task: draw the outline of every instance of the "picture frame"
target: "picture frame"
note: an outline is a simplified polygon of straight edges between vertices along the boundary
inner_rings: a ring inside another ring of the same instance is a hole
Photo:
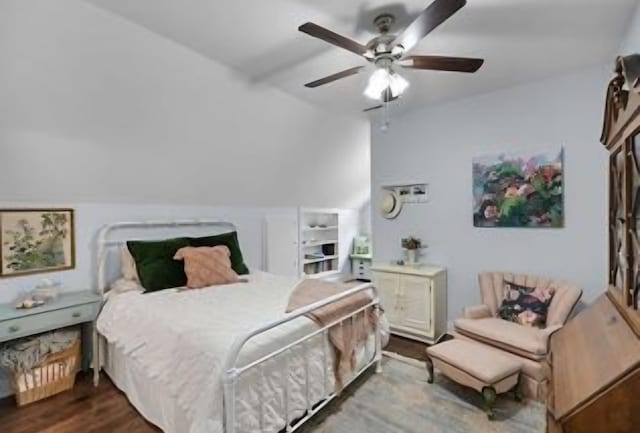
[[[75,217],[73,209],[65,208],[40,208],[0,209],[0,278],[14,277],[75,269],[76,263],[75,228]]]
[[[534,151],[507,151],[472,158],[473,223],[476,228],[563,228],[565,215],[564,200],[564,146],[538,148]]]

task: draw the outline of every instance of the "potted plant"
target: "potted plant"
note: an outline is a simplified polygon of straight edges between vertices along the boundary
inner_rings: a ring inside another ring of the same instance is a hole
[[[413,264],[417,263],[417,251],[423,248],[421,240],[410,235],[409,237],[401,239],[401,244],[402,248],[406,251],[407,259],[407,264]]]

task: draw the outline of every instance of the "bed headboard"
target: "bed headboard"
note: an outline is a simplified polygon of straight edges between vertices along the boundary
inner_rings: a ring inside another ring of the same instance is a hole
[[[97,243],[97,290],[100,295],[104,295],[109,290],[110,278],[120,273],[120,266],[113,266],[120,263],[120,252],[119,248],[129,240],[158,240],[173,237],[215,235],[235,231],[236,227],[233,223],[215,220],[208,220],[194,219],[192,220],[159,221],[117,222],[102,227],[98,234]]]

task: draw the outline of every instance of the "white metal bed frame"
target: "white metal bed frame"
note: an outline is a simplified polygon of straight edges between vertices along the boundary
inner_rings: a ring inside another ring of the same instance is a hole
[[[309,360],[305,356],[305,388],[307,405],[305,414],[297,420],[290,420],[289,405],[290,382],[288,372],[289,359],[287,355],[298,345],[307,350],[306,341],[322,333],[326,341],[330,327],[340,326],[347,320],[355,321],[358,314],[366,315],[366,309],[373,308],[377,318],[375,326],[375,345],[374,356],[361,367],[345,385],[346,386],[375,364],[377,373],[381,372],[382,344],[380,317],[381,312],[378,292],[371,283],[364,283],[345,291],[284,315],[279,319],[255,329],[236,339],[226,360],[223,377],[223,396],[225,433],[244,433],[236,429],[236,385],[241,376],[252,369],[260,370],[266,361],[280,355],[285,356],[282,363],[284,386],[284,417],[286,424],[283,430],[289,433],[295,431],[336,397],[336,393],[329,389],[328,369],[324,368],[324,398],[317,402],[310,401]],[[238,365],[241,351],[250,340],[275,328],[328,305],[363,291],[370,291],[373,295],[371,301],[364,306],[325,326],[321,327],[289,344],[244,365]],[[110,238],[114,232],[124,229],[140,229],[186,227],[201,227],[205,226],[219,229],[223,233],[236,230],[233,223],[215,220],[179,220],[171,221],[120,222],[104,226],[99,233],[97,241],[97,283],[98,291],[103,297],[108,289],[106,278],[106,264],[109,248],[123,245],[127,240],[115,240]],[[94,385],[98,385],[100,371],[102,364],[98,331],[94,324],[93,353],[93,361]],[[259,418],[260,431],[264,432],[264,402],[260,397]],[[326,344],[323,344],[323,365],[327,365],[330,356]]]

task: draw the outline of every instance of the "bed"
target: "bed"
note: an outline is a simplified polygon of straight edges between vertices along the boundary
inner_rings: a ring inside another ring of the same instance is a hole
[[[117,223],[103,228],[98,239],[98,286],[106,300],[97,322],[94,349],[94,380],[97,384],[101,367],[144,417],[167,433],[251,433],[295,431],[336,396],[336,382],[333,372],[334,355],[328,339],[329,328],[357,318],[372,308],[379,319],[365,342],[356,350],[356,368],[345,385],[374,365],[379,372],[383,340],[388,336],[375,289],[371,284],[361,284],[346,291],[289,313],[284,312],[297,279],[252,270],[245,282],[217,286],[201,290],[170,289],[151,293],[129,291],[115,295],[109,292],[111,250],[120,248],[124,241],[131,239],[151,239],[139,233],[160,229],[190,230],[195,227],[216,232],[235,231],[231,223],[212,221]],[[346,314],[334,323],[321,327],[307,317],[312,311],[360,292],[369,293],[371,301],[364,306]]]

